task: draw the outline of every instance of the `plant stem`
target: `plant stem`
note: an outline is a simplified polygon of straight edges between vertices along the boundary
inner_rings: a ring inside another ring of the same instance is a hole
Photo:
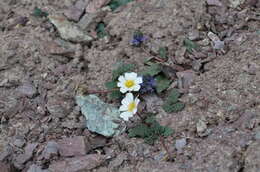
[[[160,140],[162,145],[166,152],[170,161],[173,160],[173,157],[172,157],[170,152],[168,148],[165,143],[165,139],[161,136],[160,135]]]

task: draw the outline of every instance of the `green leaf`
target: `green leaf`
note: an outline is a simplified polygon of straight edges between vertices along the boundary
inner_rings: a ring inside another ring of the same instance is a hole
[[[49,14],[48,13],[41,10],[41,9],[37,7],[35,8],[34,9],[32,16],[33,14],[33,16],[42,18],[43,17],[47,17]]]
[[[118,90],[114,90],[116,91],[112,91],[109,95],[109,98],[113,100],[121,98],[122,96],[121,92]]]
[[[153,63],[148,67],[147,67],[145,71],[141,74],[146,75],[154,76],[158,74],[162,71],[161,66],[159,64],[155,64]]]
[[[165,137],[171,136],[173,133],[173,129],[166,126],[164,127],[164,131],[162,135]]]
[[[159,56],[164,59],[167,59],[167,49],[164,47],[160,47],[158,51]]]
[[[159,76],[155,77],[156,81],[156,90],[159,94],[160,93],[169,87],[171,83],[171,81],[164,76],[162,75],[157,75]]]
[[[168,97],[167,98],[166,102],[170,104],[172,104],[178,102],[178,98],[180,97],[180,94],[177,89],[172,89]]]
[[[147,137],[149,132],[149,128],[145,125],[143,124],[141,124],[129,130],[129,132],[128,136],[131,137],[139,137],[143,138]]]
[[[105,30],[105,24],[102,22],[98,23],[98,24],[96,28],[96,30],[98,38],[102,38],[106,36],[107,36],[107,32]]]
[[[119,7],[123,5],[126,5],[128,3],[134,1],[132,0],[111,0],[109,4],[108,5],[111,9],[113,11]]]
[[[197,44],[192,41],[188,39],[185,39],[184,41],[184,45],[187,49],[188,52],[192,53],[195,48],[196,51],[199,47]]]
[[[163,104],[162,109],[163,107],[164,111],[168,113],[181,111],[185,106],[182,102],[178,102],[174,104],[167,103]]]
[[[126,72],[132,71],[133,70],[135,66],[132,64],[126,64],[122,63],[124,64],[120,64],[117,69],[113,70],[112,75],[112,80],[114,80],[114,81],[118,79],[118,77]]]
[[[117,88],[117,82],[113,81],[108,81],[110,82],[106,82],[105,85],[107,89],[110,89]]]

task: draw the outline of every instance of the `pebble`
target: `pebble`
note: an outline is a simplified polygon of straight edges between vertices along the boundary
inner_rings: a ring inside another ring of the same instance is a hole
[[[182,149],[186,146],[187,142],[186,138],[184,138],[176,140],[175,147],[178,151],[182,151]]]

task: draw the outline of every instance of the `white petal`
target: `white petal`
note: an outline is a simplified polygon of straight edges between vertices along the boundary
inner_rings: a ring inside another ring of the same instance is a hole
[[[121,93],[126,93],[128,91],[125,87],[121,87],[120,90]]]
[[[137,74],[133,72],[129,73],[125,73],[125,79],[128,80],[135,80],[137,78]]]
[[[117,85],[117,87],[123,87],[125,85],[121,82],[118,82]]]
[[[124,83],[125,81],[125,77],[123,76],[121,76],[117,79],[121,82]]]
[[[140,99],[136,98],[135,98],[136,107],[139,103],[140,101]]]
[[[128,110],[128,106],[125,104],[124,104],[120,106],[119,111],[127,111]]]
[[[142,77],[137,77],[135,81],[137,84],[141,84],[143,81]]]
[[[138,90],[142,87],[138,84],[134,86],[132,90],[135,91],[140,91]]]
[[[134,97],[132,93],[128,93],[127,92],[126,97],[129,101],[130,102],[132,102],[134,99]]]
[[[131,97],[131,95],[130,95],[131,93],[127,93],[125,97],[121,102],[122,105],[125,105],[128,106],[133,101],[133,97]],[[133,96],[133,95],[132,95]]]
[[[132,118],[133,114],[130,112],[124,112],[120,114],[120,117],[124,119],[126,121],[128,121],[131,116]]]
[[[132,113],[135,114],[137,111],[137,106],[135,109],[134,108]]]

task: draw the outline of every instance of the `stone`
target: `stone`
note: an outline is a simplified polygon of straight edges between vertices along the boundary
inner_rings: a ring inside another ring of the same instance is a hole
[[[68,21],[64,16],[56,16],[52,15],[54,16],[48,16],[48,17],[51,22],[57,29],[60,34],[61,38],[62,38],[69,41],[77,43],[87,43],[93,40],[94,39],[78,27],[73,23]]]
[[[8,164],[1,162],[0,163],[0,168],[1,170],[0,171],[3,172],[15,172],[12,167]]]
[[[86,146],[85,140],[83,136],[73,136],[75,137],[68,138],[64,138],[58,141],[58,148],[60,155],[65,157],[76,156],[82,156],[87,154],[87,152],[91,149]]]
[[[47,170],[43,170],[40,166],[35,165],[37,164],[32,164],[27,171],[28,172],[49,172],[49,170],[45,169]]]
[[[253,143],[248,147],[246,152],[245,155],[245,163],[244,170],[242,171],[247,172],[259,172],[260,170],[260,142],[257,142]]]
[[[219,50],[223,50],[225,46],[225,42],[220,40],[218,36],[216,34],[212,32],[208,32],[208,36],[213,43],[213,49]]]
[[[201,119],[196,123],[197,133],[204,133],[207,129],[207,124],[203,121],[205,120],[201,120]]]
[[[223,6],[223,4],[218,0],[208,0],[206,1],[208,5],[217,6]]]
[[[186,146],[187,142],[186,138],[184,138],[176,140],[175,147],[178,151],[179,152],[181,152],[184,147]]]
[[[119,127],[119,123],[115,121],[121,121],[119,109],[109,104],[105,103],[99,99],[96,95],[89,95],[87,96],[76,96],[76,102],[78,106],[80,106],[82,114],[85,116],[86,120],[86,126],[90,131],[95,132],[104,136],[109,137],[120,134],[124,131],[125,127]]]
[[[5,160],[10,156],[13,151],[11,146],[7,145],[7,147],[6,145],[1,153],[0,151],[0,161],[4,161]]]
[[[89,155],[78,157],[72,158],[68,158],[64,160],[60,161],[54,162],[49,166],[49,171],[52,172],[82,172],[91,170],[101,165],[105,160],[104,156],[99,154],[89,154]]]
[[[34,150],[35,150],[38,145],[38,143],[29,143],[25,148],[25,150],[23,154],[19,154],[19,155],[15,157],[14,163],[15,167],[19,168],[17,169],[21,169],[23,168],[23,164],[25,163],[32,158]]]
[[[187,91],[193,83],[194,79],[196,75],[194,71],[190,70],[185,70],[187,71],[177,72],[176,74],[178,78],[178,86],[179,88]]]
[[[83,14],[87,5],[89,0],[85,1],[86,0],[80,0],[76,1],[75,5],[69,7],[69,9],[64,13],[67,18],[76,22],[77,22],[81,19],[80,18]]]
[[[92,0],[94,1],[90,1],[90,2],[86,8],[86,13],[94,13],[98,12],[99,9],[111,1],[109,0]]]
[[[25,144],[26,142],[24,138],[16,138],[13,143],[13,145],[15,145],[17,147],[22,148]]]
[[[189,31],[188,36],[189,40],[194,41],[198,40],[200,38],[199,31],[198,30],[194,30],[190,32]]]
[[[258,131],[256,131],[255,138],[256,140],[260,140],[260,130]]]
[[[54,156],[57,156],[58,154],[58,145],[57,143],[53,141],[49,141],[45,147],[45,149],[44,149],[42,154],[45,160],[46,159],[48,160]]]
[[[28,82],[24,83],[20,86],[17,88],[18,92],[23,95],[26,96],[30,97],[30,98],[34,97],[37,93],[37,90],[32,83]]]

